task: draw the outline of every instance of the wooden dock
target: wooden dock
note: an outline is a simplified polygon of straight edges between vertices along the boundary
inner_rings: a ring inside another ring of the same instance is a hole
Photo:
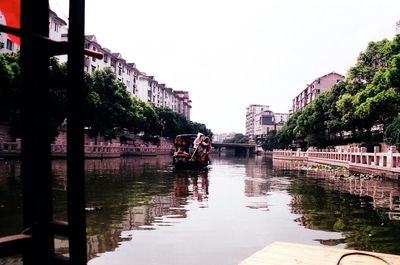
[[[250,256],[238,265],[337,265],[340,258],[347,253],[363,253],[359,255],[349,255],[343,258],[340,264],[343,265],[400,265],[400,256],[380,253],[376,253],[361,251],[334,248],[322,246],[313,246],[300,244],[281,242],[274,242],[263,249]]]

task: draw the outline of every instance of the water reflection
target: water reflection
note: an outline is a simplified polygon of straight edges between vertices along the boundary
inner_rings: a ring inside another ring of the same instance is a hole
[[[274,168],[285,171],[291,168],[296,175],[292,180],[288,192],[293,196],[290,205],[292,212],[301,216],[294,220],[309,229],[342,232],[343,239],[314,239],[322,244],[331,246],[337,244],[346,243],[346,248],[392,253],[400,253],[400,249],[397,243],[400,239],[400,224],[399,220],[400,212],[400,194],[399,183],[394,181],[375,178],[367,178],[344,171],[315,169],[299,162],[293,163],[286,161],[274,161]]]
[[[88,256],[92,264],[120,264],[129,262],[124,258],[133,259],[138,264],[159,264],[165,262],[165,256],[169,257],[168,264],[202,264],[206,263],[235,264],[262,247],[274,241],[285,241],[368,250],[400,254],[400,223],[399,219],[400,197],[399,183],[385,180],[342,177],[350,172],[315,168],[302,162],[290,161],[277,161],[262,157],[214,157],[209,171],[175,171],[170,165],[170,156],[155,157],[85,160],[86,178]],[[0,161],[0,234],[4,235],[21,232],[21,199],[20,162],[16,161]],[[66,161],[56,159],[52,164],[54,196],[54,211],[57,219],[66,219]],[[66,253],[68,249],[68,242],[59,238],[56,242],[59,252]]]

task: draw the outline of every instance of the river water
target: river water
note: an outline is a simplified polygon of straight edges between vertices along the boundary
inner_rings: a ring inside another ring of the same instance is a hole
[[[354,175],[336,169],[288,161],[278,161],[259,156],[247,158],[221,156],[212,158],[212,164],[207,171],[175,171],[171,166],[171,158],[166,156],[140,158],[136,157],[85,161],[86,168],[88,256],[90,265],[159,264],[208,264],[229,265],[237,264],[250,255],[275,241],[289,242],[400,254],[400,191],[399,182]],[[1,160],[0,165],[0,236],[18,233],[22,230],[20,162],[16,160]],[[52,164],[54,177],[54,210],[56,219],[65,219],[66,195],[66,161],[54,160]],[[68,241],[60,238],[55,241],[59,253],[67,253]],[[20,258],[0,259],[0,264],[20,264]]]

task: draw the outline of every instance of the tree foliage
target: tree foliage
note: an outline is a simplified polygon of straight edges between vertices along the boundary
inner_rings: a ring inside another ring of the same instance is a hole
[[[396,123],[391,123],[397,118],[400,111],[400,34],[392,40],[383,40],[369,43],[365,51],[361,52],[354,66],[349,69],[346,80],[338,83],[330,90],[321,94],[315,101],[305,107],[303,111],[292,116],[284,127],[274,135],[267,137],[266,147],[271,148],[271,143],[277,148],[287,147],[291,143],[304,140],[311,145],[320,147],[348,142],[371,142],[382,137],[385,130],[385,139],[390,143],[396,143],[394,127]]]
[[[148,136],[164,136],[171,137],[181,133],[194,133],[201,132],[212,138],[212,131],[203,124],[187,120],[182,114],[174,112],[167,108],[159,108],[150,103],[131,97],[123,83],[116,79],[111,69],[107,68],[102,70],[97,70],[90,74],[85,74],[84,81],[85,97],[84,124],[91,136],[96,137],[100,134],[108,139],[116,138],[123,131],[127,130],[134,133],[144,132]],[[11,132],[14,137],[20,137],[20,97],[21,93],[20,82],[19,54],[0,54],[0,122],[10,124]],[[65,64],[59,64],[58,59],[52,58],[49,65],[50,73],[50,87],[51,131],[53,137],[57,136],[58,128],[66,118],[66,112],[67,70]]]
[[[248,136],[241,134],[243,133],[237,133],[239,134],[234,134],[236,135],[232,138],[225,139],[223,142],[226,143],[249,143],[250,138]]]

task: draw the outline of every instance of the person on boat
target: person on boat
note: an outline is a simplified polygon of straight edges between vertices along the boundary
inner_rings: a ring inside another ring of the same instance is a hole
[[[208,156],[208,152],[209,152],[211,148],[210,139],[207,137],[202,133],[198,133],[196,138],[193,143],[194,149],[194,154],[193,152],[192,158],[200,161],[204,163],[207,163]]]
[[[197,136],[193,143],[194,149],[197,149],[204,140],[205,139],[205,135],[204,134],[199,132],[197,135]]]

